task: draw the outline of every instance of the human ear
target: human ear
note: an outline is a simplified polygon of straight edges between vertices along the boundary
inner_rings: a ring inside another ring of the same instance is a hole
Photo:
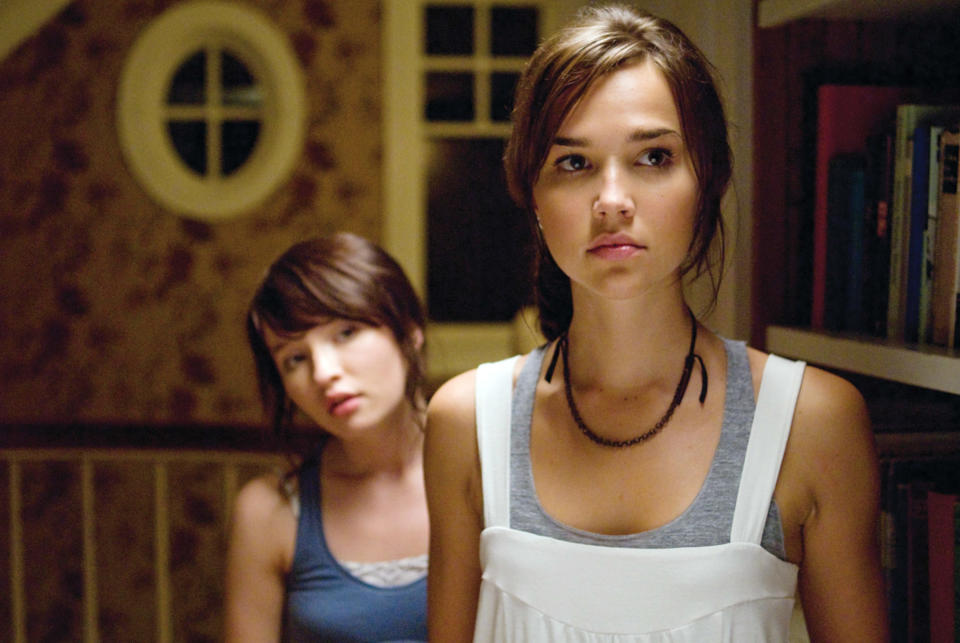
[[[423,329],[418,326],[413,326],[410,332],[410,336],[413,342],[414,347],[418,351],[422,350],[425,341]]]

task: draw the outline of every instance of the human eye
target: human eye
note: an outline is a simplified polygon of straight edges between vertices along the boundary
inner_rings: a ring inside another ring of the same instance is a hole
[[[655,148],[644,151],[637,160],[637,164],[658,168],[667,167],[672,163],[674,156],[673,152],[666,148]]]
[[[280,363],[283,373],[291,373],[307,361],[307,354],[299,351],[293,351],[281,356]]]
[[[343,322],[337,326],[334,337],[337,342],[344,342],[355,336],[361,328],[361,324],[356,322]]]
[[[653,167],[665,167],[669,165],[673,162],[673,152],[665,147],[657,147],[645,151],[637,160],[637,164]]]
[[[576,172],[588,169],[589,165],[587,160],[583,155],[577,154],[568,154],[557,158],[554,162],[554,166],[559,169],[566,172]]]

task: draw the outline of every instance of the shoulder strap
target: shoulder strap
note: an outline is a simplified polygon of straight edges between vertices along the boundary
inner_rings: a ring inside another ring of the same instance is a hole
[[[485,527],[509,525],[509,500],[510,478],[509,455],[510,447],[511,403],[513,387],[513,372],[518,355],[498,362],[479,365],[476,375],[476,418],[478,451],[480,456]]]
[[[792,421],[805,366],[805,362],[789,360],[770,354],[765,365],[745,456],[731,531],[731,542],[749,542],[757,544],[761,542],[764,527],[778,477]]]

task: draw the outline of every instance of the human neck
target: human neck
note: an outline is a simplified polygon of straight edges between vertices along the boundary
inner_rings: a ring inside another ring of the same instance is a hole
[[[650,298],[640,301],[603,301],[601,306],[594,301],[582,299],[574,301],[574,313],[568,333],[573,384],[577,386],[628,387],[640,382],[675,382],[677,367],[689,350],[691,331],[691,315],[681,295],[654,301]]]
[[[324,464],[329,473],[353,477],[368,477],[380,475],[400,475],[414,467],[419,467],[422,459],[423,432],[417,418],[417,413],[412,409],[408,409],[397,422],[386,425],[380,430],[371,432],[361,438],[346,440],[331,436],[324,448],[323,453]]]

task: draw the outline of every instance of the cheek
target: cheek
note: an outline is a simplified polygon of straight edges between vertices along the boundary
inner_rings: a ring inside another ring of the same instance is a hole
[[[579,213],[583,214],[583,206],[575,191],[554,188],[537,188],[533,193],[536,205],[536,211],[537,218],[545,234],[549,231],[555,231],[569,228]],[[587,217],[589,220],[589,209],[586,209]]]

